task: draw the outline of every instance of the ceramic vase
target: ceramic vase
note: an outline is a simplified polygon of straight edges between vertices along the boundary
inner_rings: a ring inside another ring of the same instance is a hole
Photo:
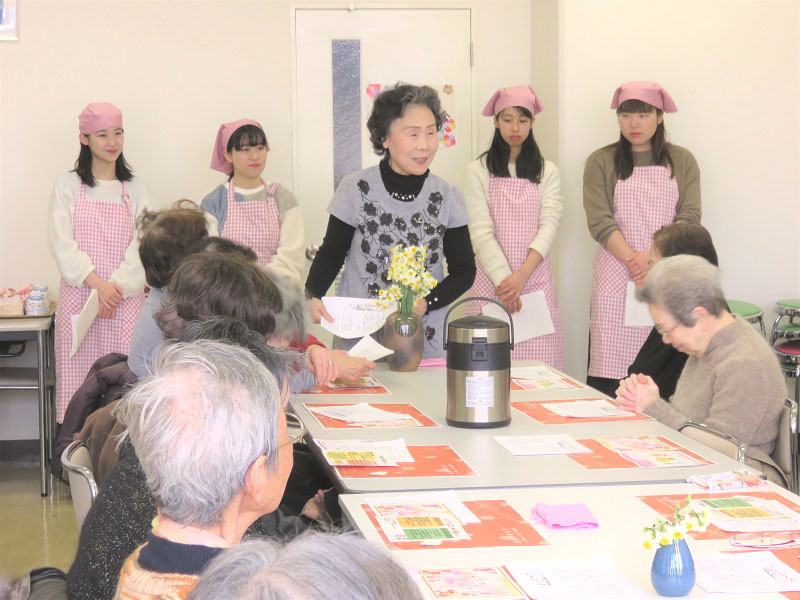
[[[695,581],[695,569],[692,557],[685,539],[679,539],[658,548],[654,557],[651,570],[651,581],[654,588],[659,595],[667,597],[678,597],[687,595],[694,585]]]

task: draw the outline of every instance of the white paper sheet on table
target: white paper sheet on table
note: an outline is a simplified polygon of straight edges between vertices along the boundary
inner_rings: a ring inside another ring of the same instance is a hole
[[[756,593],[800,591],[800,575],[769,551],[723,554],[700,554],[693,557],[695,565],[697,584],[709,593],[752,594]]]
[[[697,501],[708,508],[711,512],[711,523],[720,529],[727,532],[747,532],[800,530],[800,515],[778,501],[755,497],[742,496],[733,498],[717,499],[702,499]]]
[[[579,418],[604,417],[624,416],[629,417],[634,416],[635,413],[626,411],[611,403],[605,400],[593,400],[589,401],[574,401],[568,402],[548,403],[544,405],[548,410],[561,416]]]
[[[523,306],[520,311],[512,315],[514,330],[514,343],[522,342],[537,337],[554,333],[554,327],[543,290],[519,296]],[[508,322],[508,316],[504,310],[495,304],[488,303],[481,308],[484,315],[499,319]]]
[[[408,419],[410,415],[404,415],[383,410],[365,402],[351,405],[336,406],[328,405],[324,405],[306,406],[309,411],[338,420],[350,423],[366,423],[389,422]]]
[[[84,306],[78,314],[71,316],[72,342],[70,354],[70,359],[74,356],[99,312],[99,298],[97,290],[93,289],[88,298]]]
[[[513,455],[520,456],[543,455],[555,455],[581,453],[587,453],[592,452],[567,434],[554,434],[548,435],[502,436],[493,436],[496,441]]]
[[[409,453],[403,438],[392,440],[381,441],[373,440],[331,440],[315,439],[315,443],[322,449],[323,455],[331,465],[339,466],[347,464],[352,464],[356,461],[363,466],[395,466],[399,463],[415,462],[413,458]]]
[[[631,582],[616,566],[610,556],[605,555],[588,559],[547,562],[522,562],[503,565],[529,597],[538,599],[613,598],[640,598],[643,592]]]
[[[370,336],[366,335],[353,346],[348,352],[350,356],[363,358],[367,360],[376,361],[394,353],[394,351],[383,346]]]
[[[528,379],[561,381],[563,376],[554,371],[549,367],[545,365],[536,365],[538,366],[514,367],[512,365],[511,372],[511,378]]]
[[[624,326],[642,326],[653,327],[654,325],[652,318],[649,311],[648,304],[637,300],[635,296],[636,287],[634,281],[629,281],[626,290],[625,315]]]
[[[451,512],[463,523],[480,523],[480,519],[475,516],[463,503],[458,497],[454,490],[428,492],[377,497],[363,496],[367,504],[378,502],[382,504],[389,503],[440,503],[446,505]]]
[[[382,327],[386,319],[394,310],[390,308],[386,309],[379,307],[377,299],[354,298],[344,297],[326,296],[321,299],[326,309],[334,319],[333,323],[322,318],[320,324],[323,328],[337,336],[346,339],[361,338],[378,330]]]

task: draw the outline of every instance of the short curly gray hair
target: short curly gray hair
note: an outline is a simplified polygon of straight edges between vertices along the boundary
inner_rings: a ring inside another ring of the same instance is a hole
[[[372,112],[367,122],[371,142],[374,150],[380,157],[388,152],[383,146],[393,122],[404,115],[407,108],[410,104],[423,105],[430,109],[435,119],[437,132],[448,115],[442,110],[438,92],[427,85],[419,86],[397,82],[395,88],[382,92],[375,100]]]

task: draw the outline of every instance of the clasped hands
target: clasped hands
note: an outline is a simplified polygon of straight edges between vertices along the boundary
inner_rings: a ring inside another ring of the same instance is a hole
[[[649,405],[660,397],[659,390],[657,385],[650,376],[639,374],[635,374],[621,380],[616,392],[616,401],[620,408],[633,412],[643,412]]]

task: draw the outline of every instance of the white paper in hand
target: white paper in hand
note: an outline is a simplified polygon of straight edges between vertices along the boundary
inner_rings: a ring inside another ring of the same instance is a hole
[[[70,354],[70,359],[74,356],[99,312],[99,298],[97,290],[93,289],[79,314],[71,316],[72,338],[72,342]]]
[[[385,309],[378,306],[378,299],[339,297],[326,296],[322,298],[323,304],[335,321],[330,322],[322,318],[320,324],[323,328],[337,336],[345,339],[362,338],[382,328],[386,318],[395,310],[391,308]]]
[[[537,337],[554,333],[554,326],[543,290],[520,296],[522,307],[520,311],[512,315],[514,330],[514,343],[522,342]],[[483,308],[482,314],[508,322],[508,316],[504,310],[495,304],[485,304]]]
[[[648,304],[637,300],[635,295],[636,287],[634,281],[629,281],[626,290],[625,315],[624,326],[642,326],[653,327],[654,325],[648,308]]]
[[[376,361],[386,356],[393,354],[394,351],[383,346],[376,341],[370,336],[365,336],[351,348],[348,352],[350,356],[363,358],[367,360]]]

